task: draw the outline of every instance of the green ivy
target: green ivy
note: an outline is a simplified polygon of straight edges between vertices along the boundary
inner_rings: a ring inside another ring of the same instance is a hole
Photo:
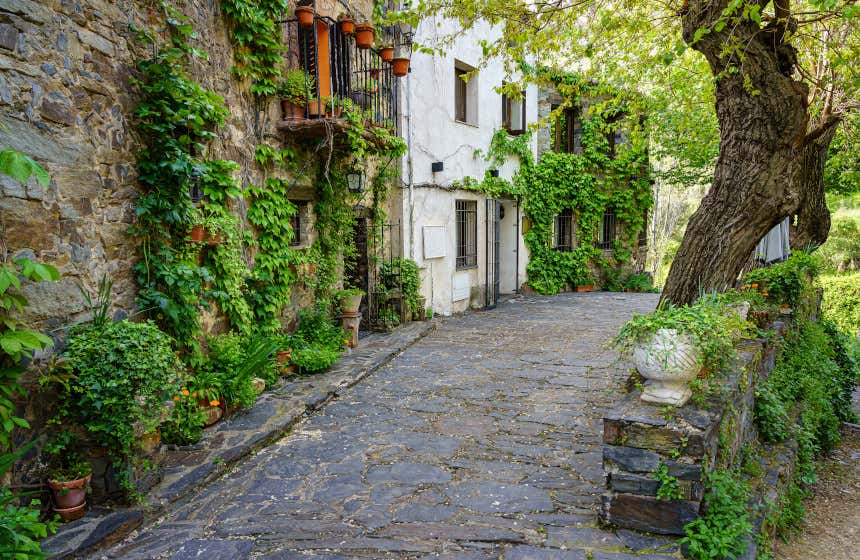
[[[684,527],[686,535],[680,542],[687,544],[687,555],[694,560],[711,560],[717,558],[737,558],[746,548],[745,538],[751,534],[753,528],[750,522],[747,504],[750,493],[749,484],[736,472],[717,469],[707,475],[705,480],[704,515]]]
[[[222,9],[232,22],[231,36],[236,45],[234,56],[236,63],[232,71],[238,77],[253,80],[250,89],[251,93],[262,96],[273,95],[278,91],[279,82],[283,74],[283,47],[280,42],[281,34],[280,20],[285,18],[288,5],[287,0],[221,0]]]
[[[135,81],[141,91],[141,101],[135,111],[136,125],[146,147],[137,154],[139,179],[146,190],[136,201],[137,224],[130,230],[140,238],[141,258],[134,267],[139,288],[137,300],[140,307],[150,313],[192,358],[199,353],[197,338],[201,332],[199,313],[211,300],[217,301],[236,326],[246,327],[249,316],[238,297],[243,288],[237,222],[229,218],[224,203],[241,194],[233,174],[239,168],[234,162],[204,157],[208,145],[229,114],[220,96],[204,89],[192,79],[186,68],[190,58],[206,56],[189,44],[196,38],[189,19],[165,5],[170,43],[158,47],[152,59],[139,61],[140,78]],[[202,247],[189,242],[188,232],[194,224],[212,225],[228,242],[206,259],[208,267],[197,264]],[[188,196],[193,187],[199,187],[206,197],[201,209],[196,207]],[[142,41],[151,43],[155,40],[145,32],[137,32]]]

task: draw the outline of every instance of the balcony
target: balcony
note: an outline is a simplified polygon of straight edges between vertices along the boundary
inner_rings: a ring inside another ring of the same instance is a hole
[[[395,71],[401,75],[405,73],[395,51],[402,49],[404,34],[397,28],[374,29],[375,40],[368,41],[366,29],[361,37],[361,23],[337,21],[317,13],[315,7],[309,5],[299,20],[295,17],[281,22],[285,49],[286,72],[282,98],[283,119],[277,124],[279,129],[301,137],[323,137],[345,131],[349,125],[344,113],[361,110],[365,127],[383,127],[393,132],[397,131],[398,99],[398,81]],[[371,142],[377,137],[369,129],[365,134]],[[408,66],[408,54],[405,61]]]

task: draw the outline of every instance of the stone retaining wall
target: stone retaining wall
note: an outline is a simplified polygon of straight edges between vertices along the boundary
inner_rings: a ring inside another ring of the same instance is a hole
[[[704,493],[703,475],[716,469],[735,466],[739,460],[739,452],[744,445],[756,441],[757,433],[753,422],[756,385],[768,376],[774,366],[778,340],[787,327],[787,322],[779,321],[774,324],[775,335],[771,338],[744,342],[739,346],[737,361],[723,382],[720,394],[709,399],[703,408],[690,402],[681,408],[667,409],[640,400],[641,390],[633,390],[604,417],[603,461],[607,490],[602,499],[601,520],[617,526],[668,535],[684,535],[683,526],[699,517]],[[660,484],[655,478],[655,473],[661,463],[667,467],[669,475],[678,479],[683,499],[675,500],[657,499]]]

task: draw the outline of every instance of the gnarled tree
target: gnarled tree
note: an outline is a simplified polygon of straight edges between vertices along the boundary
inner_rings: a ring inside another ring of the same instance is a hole
[[[405,16],[414,23],[427,14],[458,19],[465,30],[481,19],[500,26],[502,38],[485,42],[485,55],[506,57],[514,74],[520,62],[531,59],[554,66],[587,67],[598,79],[614,81],[622,87],[637,87],[646,97],[653,86],[687,96],[708,95],[706,90],[665,80],[660,68],[671,63],[694,66],[683,44],[702,54],[712,76],[720,142],[711,188],[690,221],[664,288],[663,299],[678,303],[689,303],[702,292],[730,287],[751,257],[757,242],[784,217],[796,217],[795,246],[823,243],[829,230],[829,216],[823,194],[823,166],[834,128],[856,104],[858,78],[852,65],[858,53],[858,10],[853,0],[795,0],[800,9],[793,10],[789,0],[686,0],[674,10],[645,0],[426,0],[418,11]]]

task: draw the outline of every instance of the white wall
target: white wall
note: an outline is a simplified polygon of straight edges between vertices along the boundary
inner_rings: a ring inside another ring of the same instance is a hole
[[[417,262],[422,270],[422,292],[435,313],[448,314],[468,309],[470,301],[452,301],[456,277],[467,277],[472,288],[485,287],[486,216],[485,195],[445,188],[467,176],[481,180],[490,166],[482,157],[475,158],[476,150],[487,151],[494,132],[502,127],[502,96],[494,90],[507,78],[501,60],[483,61],[479,39],[489,39],[499,32],[487,24],[480,24],[463,36],[441,56],[413,53],[410,73],[401,83],[401,132],[407,140],[409,151],[403,161],[403,254]],[[527,252],[521,238],[515,240],[516,207],[514,201],[504,201],[505,217],[501,225],[500,269],[501,293],[510,293],[516,290],[516,245],[519,244],[520,285],[524,280]],[[478,269],[456,271],[456,228],[455,203],[457,199],[477,200],[478,210]],[[479,70],[472,80],[477,80],[477,122],[473,125],[455,121],[455,59]],[[426,226],[445,226],[447,251],[444,258],[424,260],[422,227]],[[432,18],[420,23],[415,41],[427,43],[437,34],[445,34],[457,29],[457,24],[443,19]],[[537,87],[529,86],[526,92],[526,120],[533,123],[538,117]],[[517,158],[510,158],[500,170],[501,177],[511,178],[519,166]],[[443,163],[444,171],[432,173],[431,164],[438,161]],[[483,306],[482,291],[480,298],[471,302],[475,306]],[[532,150],[536,153],[536,140],[532,139]]]

